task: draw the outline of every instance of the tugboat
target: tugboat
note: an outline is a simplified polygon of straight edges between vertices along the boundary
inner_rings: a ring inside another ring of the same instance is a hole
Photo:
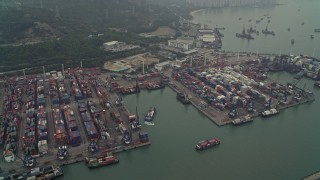
[[[99,149],[99,147],[97,143],[96,142],[92,140],[89,145],[88,147],[88,151],[92,153],[94,153],[98,151]]]
[[[69,153],[67,149],[67,146],[59,146],[57,154],[57,158],[60,160],[65,160],[67,157],[68,159]]]
[[[154,118],[156,114],[156,108],[154,107],[150,107],[147,114],[146,113],[144,120],[145,118],[145,121],[151,122]]]
[[[89,168],[95,168],[103,166],[106,166],[117,163],[119,162],[118,158],[115,156],[110,152],[107,153],[107,154],[100,156],[98,156],[90,158],[87,157],[85,160],[86,164]]]
[[[216,146],[220,144],[220,140],[216,138],[213,138],[211,139],[198,142],[195,148],[197,150],[203,150]]]

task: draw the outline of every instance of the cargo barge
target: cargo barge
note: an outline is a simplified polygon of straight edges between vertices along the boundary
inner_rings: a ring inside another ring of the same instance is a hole
[[[204,150],[209,148],[214,147],[220,144],[220,140],[216,138],[211,138],[213,139],[205,140],[201,141],[197,143],[195,149],[198,150]]]
[[[33,168],[22,173],[10,175],[11,176],[9,176],[5,178],[11,180],[20,179],[25,179],[29,180],[34,179],[53,179],[59,177],[63,175],[63,170],[58,166],[50,166],[46,167],[39,167]]]
[[[104,155],[102,155],[94,157],[88,158],[90,157],[85,158],[85,162],[88,168],[95,168],[99,167],[106,166],[117,163],[119,162],[118,158],[110,152],[109,152]]]
[[[237,118],[231,121],[233,125],[239,125],[251,122],[253,122],[253,119],[249,116],[242,116],[244,117]]]
[[[262,117],[267,117],[272,116],[278,114],[279,114],[279,110],[272,108],[272,109],[264,111],[261,113]]]

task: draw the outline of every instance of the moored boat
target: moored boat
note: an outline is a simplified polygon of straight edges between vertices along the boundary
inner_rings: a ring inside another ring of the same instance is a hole
[[[237,118],[233,120],[232,121],[233,126],[234,125],[238,125],[250,122],[253,122],[253,119],[249,116],[245,116],[243,117]]]
[[[105,166],[112,164],[118,163],[119,161],[117,157],[115,156],[110,152],[106,153],[105,155],[99,156],[94,157],[90,158],[87,157],[85,160],[86,164],[89,168],[94,168],[98,167]]]
[[[149,121],[149,122],[153,120],[156,114],[156,108],[154,107],[150,107],[147,114],[146,114],[144,119],[146,120],[144,121]]]
[[[213,138],[211,139],[198,142],[195,148],[197,149],[195,150],[204,150],[209,148],[212,147],[216,146],[220,144],[220,140],[216,138]]]
[[[272,108],[273,109],[267,110],[262,112],[261,114],[263,117],[267,117],[278,114],[280,112],[276,109]]]

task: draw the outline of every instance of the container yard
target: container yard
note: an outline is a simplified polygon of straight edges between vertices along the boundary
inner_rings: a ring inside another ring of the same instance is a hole
[[[13,173],[22,171],[29,167],[38,166],[42,167],[51,164],[63,165],[82,161],[88,157],[95,159],[102,158],[106,163],[110,152],[115,153],[151,144],[147,133],[142,131],[137,107],[135,112],[128,112],[122,97],[131,94],[138,93],[142,90],[150,91],[163,89],[167,86],[177,92],[176,99],[186,106],[193,105],[215,123],[220,126],[228,124],[237,125],[253,122],[256,116],[268,117],[281,113],[281,109],[315,100],[313,93],[304,88],[297,87],[297,82],[290,82],[286,84],[280,84],[269,79],[267,75],[269,71],[275,70],[275,64],[281,57],[272,58],[261,57],[257,60],[248,56],[243,57],[247,60],[240,61],[238,56],[235,61],[221,60],[235,57],[234,53],[231,55],[227,53],[218,55],[214,53],[208,56],[201,53],[194,55],[189,55],[184,63],[179,66],[168,68],[161,72],[151,71],[144,73],[132,75],[117,73],[101,73],[98,68],[83,68],[67,69],[61,72],[52,71],[44,76],[38,75],[30,75],[23,77],[14,77],[4,78],[3,89],[3,109],[0,118],[0,144],[3,151],[5,166],[1,167],[4,171]],[[304,59],[300,59],[302,69],[318,69],[306,65]],[[102,162],[101,166],[107,164]]]
[[[63,73],[54,71],[49,73],[46,73],[44,77],[40,75],[30,75],[23,77],[14,77],[6,78],[1,89],[1,95],[3,99],[3,107],[0,118],[0,142],[3,157],[0,161],[4,161],[1,166],[1,170],[6,173],[15,174],[23,172],[30,167],[44,167],[50,164],[63,165],[82,161],[87,157],[97,157],[98,155],[113,152],[115,153],[147,145],[151,143],[146,132],[142,131],[135,113],[128,113],[121,96],[126,94],[126,87],[134,86],[134,93],[139,92],[139,86],[137,81],[132,83],[121,78],[121,82],[111,80],[113,75],[107,74],[101,74],[99,69],[94,68],[92,69],[79,68],[75,69],[68,69]]]

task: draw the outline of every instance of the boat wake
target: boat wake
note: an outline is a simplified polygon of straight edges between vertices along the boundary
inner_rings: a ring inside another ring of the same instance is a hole
[[[149,126],[153,126],[156,125],[152,122],[146,122],[146,121],[143,123]]]

